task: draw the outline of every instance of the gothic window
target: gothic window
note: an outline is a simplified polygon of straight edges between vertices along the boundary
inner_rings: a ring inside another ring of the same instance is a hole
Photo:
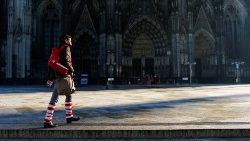
[[[57,47],[59,45],[60,27],[58,11],[54,6],[53,4],[49,4],[44,10],[42,18],[42,25],[43,37],[42,42],[43,40],[43,45],[45,48],[46,55],[48,55],[52,47]]]
[[[232,5],[228,5],[225,9],[225,17],[226,17],[224,22],[225,24],[226,40],[226,44],[227,54],[229,58],[235,59],[239,57],[240,55],[240,51],[238,44],[240,40],[241,36],[240,30],[241,24],[242,14],[240,10],[236,5],[230,4]]]
[[[207,17],[210,19],[208,20],[212,20],[214,16],[213,7],[211,3],[209,2],[208,2],[205,7],[205,10],[207,14]]]
[[[59,32],[61,31],[60,26],[60,13],[59,11],[53,3],[52,1],[45,1],[40,3],[38,10],[37,8],[37,13],[38,15],[36,20],[37,22],[36,27],[37,25],[37,31],[39,31],[35,33],[38,37],[36,42],[38,43],[37,45],[37,49],[32,50],[33,59],[32,60],[32,75],[34,75],[34,77],[43,78],[47,76],[48,70],[47,63],[50,52],[52,47],[56,47],[59,46],[59,38],[61,33]]]
[[[115,51],[114,42],[115,40],[113,36],[111,34],[109,37],[108,35],[107,48],[108,46],[108,51],[113,53]]]

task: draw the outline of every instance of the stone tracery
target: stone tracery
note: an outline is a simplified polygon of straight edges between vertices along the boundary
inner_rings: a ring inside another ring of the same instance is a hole
[[[77,0],[73,1],[67,0],[10,0],[8,3],[8,23],[6,45],[4,49],[6,53],[6,65],[3,69],[5,73],[5,78],[12,78],[14,73],[17,77],[24,78],[30,76],[36,78],[39,76],[45,77],[46,71],[46,56],[41,61],[41,55],[39,58],[39,52],[44,52],[45,56],[49,54],[49,48],[58,45],[58,36],[64,33],[68,33],[76,36],[74,43],[81,42],[81,37],[91,37],[91,43],[85,43],[92,46],[96,56],[96,66],[98,77],[103,78],[107,77],[108,68],[112,68],[114,76],[120,79],[130,79],[129,77],[133,77],[131,73],[123,78],[124,71],[128,70],[133,64],[131,59],[135,42],[138,46],[138,40],[148,40],[146,46],[152,43],[152,48],[146,48],[154,52],[153,58],[154,74],[159,74],[165,82],[169,79],[178,79],[184,76],[188,75],[188,68],[185,64],[201,58],[203,63],[207,63],[204,68],[210,68],[217,73],[199,72],[192,77],[195,77],[201,73],[212,74],[207,76],[216,78],[219,75],[227,78],[227,73],[222,74],[229,66],[232,59],[243,59],[250,61],[247,56],[250,50],[247,46],[248,37],[247,39],[246,24],[249,21],[247,8],[249,3],[243,0],[173,0],[132,0],[128,1],[122,0]],[[20,29],[24,29],[19,34],[21,39],[26,39],[25,43],[19,43],[19,46],[27,48],[23,50],[29,57],[24,57],[13,52],[17,48],[18,44],[14,42],[12,35],[15,27],[15,21],[20,17]],[[13,63],[13,55],[17,55],[26,68],[19,68],[20,64]],[[210,54],[206,59],[202,57],[202,50]],[[39,70],[36,64],[42,65],[44,69]],[[13,72],[13,66],[18,68],[19,72]],[[18,8],[17,3],[22,6],[18,6],[23,8]],[[1,44],[5,39],[1,38]],[[27,73],[36,72],[32,74]]]

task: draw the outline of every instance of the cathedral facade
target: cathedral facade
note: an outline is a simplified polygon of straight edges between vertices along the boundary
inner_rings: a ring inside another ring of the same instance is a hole
[[[159,76],[161,79],[161,83],[168,83],[181,81],[191,77],[196,82],[210,82],[208,83],[234,81],[236,78],[246,82],[250,76],[250,47],[248,44],[250,40],[249,15],[250,4],[248,0],[0,0],[1,4],[0,23],[0,29],[1,33],[0,40],[1,54],[0,69],[1,79],[46,79],[48,70],[47,63],[51,48],[59,45],[59,37],[63,34],[69,34],[73,36],[72,56],[77,76],[84,74],[88,74],[91,83],[98,83],[108,77],[112,77],[120,83],[136,82],[148,76]]]

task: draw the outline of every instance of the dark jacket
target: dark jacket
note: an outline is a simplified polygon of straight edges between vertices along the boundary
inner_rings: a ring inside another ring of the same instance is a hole
[[[59,62],[69,70],[68,73],[69,74],[70,74],[74,73],[74,69],[72,63],[71,50],[71,46],[70,46],[66,44],[63,44],[58,47],[61,48],[60,58]],[[58,75],[59,77],[61,76],[62,78],[62,75],[61,75],[57,73],[51,69],[49,67],[48,72],[48,79],[51,80],[55,79]]]
[[[66,44],[65,44],[61,46],[64,46],[60,56],[60,63],[67,68],[68,68],[69,72],[68,70],[68,74],[74,73],[74,69],[72,63],[71,50],[71,46],[70,46]]]

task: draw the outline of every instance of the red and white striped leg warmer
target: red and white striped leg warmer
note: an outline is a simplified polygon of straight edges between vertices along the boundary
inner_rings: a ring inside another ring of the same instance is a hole
[[[47,110],[44,120],[44,123],[48,123],[52,124],[53,114],[55,110],[56,106],[55,104],[49,104]]]
[[[72,101],[65,101],[65,106],[66,114],[66,118],[70,118],[73,117],[72,106]]]

